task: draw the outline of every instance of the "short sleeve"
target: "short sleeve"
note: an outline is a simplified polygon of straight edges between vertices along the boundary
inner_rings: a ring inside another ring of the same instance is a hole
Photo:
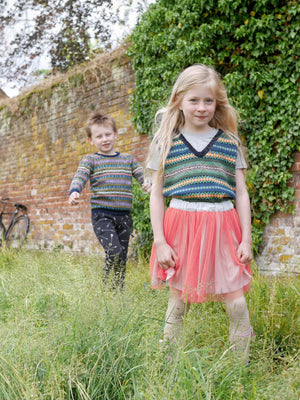
[[[236,169],[247,169],[248,167],[244,156],[242,150],[240,146],[238,147],[237,160],[236,165]]]
[[[159,169],[159,165],[160,159],[159,149],[156,147],[152,153],[151,157],[146,166],[146,169],[157,171]]]

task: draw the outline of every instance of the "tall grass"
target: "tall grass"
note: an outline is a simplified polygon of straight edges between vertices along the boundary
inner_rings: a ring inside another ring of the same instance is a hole
[[[139,400],[203,399],[207,400],[248,399],[263,399],[300,400],[299,378],[300,374],[299,357],[300,331],[299,311],[300,299],[300,283],[298,277],[269,278],[255,273],[251,290],[247,297],[256,339],[251,348],[251,364],[246,368],[239,364],[232,354],[228,345],[227,320],[222,303],[194,304],[185,322],[185,345],[175,353],[172,361],[158,343],[164,327],[164,316],[167,304],[167,289],[153,292],[149,286],[148,265],[129,263],[125,291],[120,293],[102,289],[100,273],[103,260],[97,256],[82,256],[58,253],[26,252],[14,253],[7,250],[0,252],[0,399],[18,400],[30,399],[61,400],[65,399],[102,400],[134,399]]]

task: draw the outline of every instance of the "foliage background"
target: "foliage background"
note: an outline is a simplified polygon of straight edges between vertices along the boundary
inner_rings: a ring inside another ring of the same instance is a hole
[[[131,99],[131,111],[133,115],[133,121],[140,132],[152,134],[155,113],[164,103],[168,97],[177,75],[186,67],[195,63],[211,64],[221,75],[228,91],[229,99],[241,114],[240,134],[248,151],[250,169],[247,178],[247,183],[252,204],[253,222],[253,241],[256,252],[262,242],[262,234],[264,226],[269,223],[271,217],[276,211],[291,212],[293,208],[294,190],[288,185],[291,178],[290,168],[294,162],[293,153],[299,149],[299,131],[300,49],[299,43],[300,29],[300,5],[297,1],[263,0],[252,1],[248,0],[160,0],[149,7],[131,36],[131,44],[128,53],[132,58],[136,76],[136,90]]]

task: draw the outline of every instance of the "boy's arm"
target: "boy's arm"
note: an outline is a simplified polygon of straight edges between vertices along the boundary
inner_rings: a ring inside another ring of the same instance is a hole
[[[86,157],[80,162],[79,166],[71,183],[69,193],[69,204],[72,205],[77,205],[79,202],[79,197],[87,182],[90,177],[90,174],[92,169],[91,160],[88,158],[90,157]]]
[[[242,169],[236,169],[236,199],[235,204],[237,212],[239,217],[242,233],[242,240],[239,246],[237,254],[240,259],[242,263],[247,264],[252,260],[252,253],[251,244],[252,240],[251,235],[251,213],[249,196],[245,182],[244,174]]]
[[[151,192],[151,183],[145,181],[144,178],[144,171],[142,167],[133,157],[132,168],[132,174],[133,176],[138,182],[142,187],[143,190],[149,193]]]

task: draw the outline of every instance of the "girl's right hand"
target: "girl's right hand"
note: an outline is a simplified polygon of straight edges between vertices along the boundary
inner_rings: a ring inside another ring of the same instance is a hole
[[[170,246],[165,242],[161,242],[159,243],[155,243],[156,250],[158,263],[163,270],[167,270],[169,268],[174,268],[176,263],[177,256],[175,252],[171,246]]]

